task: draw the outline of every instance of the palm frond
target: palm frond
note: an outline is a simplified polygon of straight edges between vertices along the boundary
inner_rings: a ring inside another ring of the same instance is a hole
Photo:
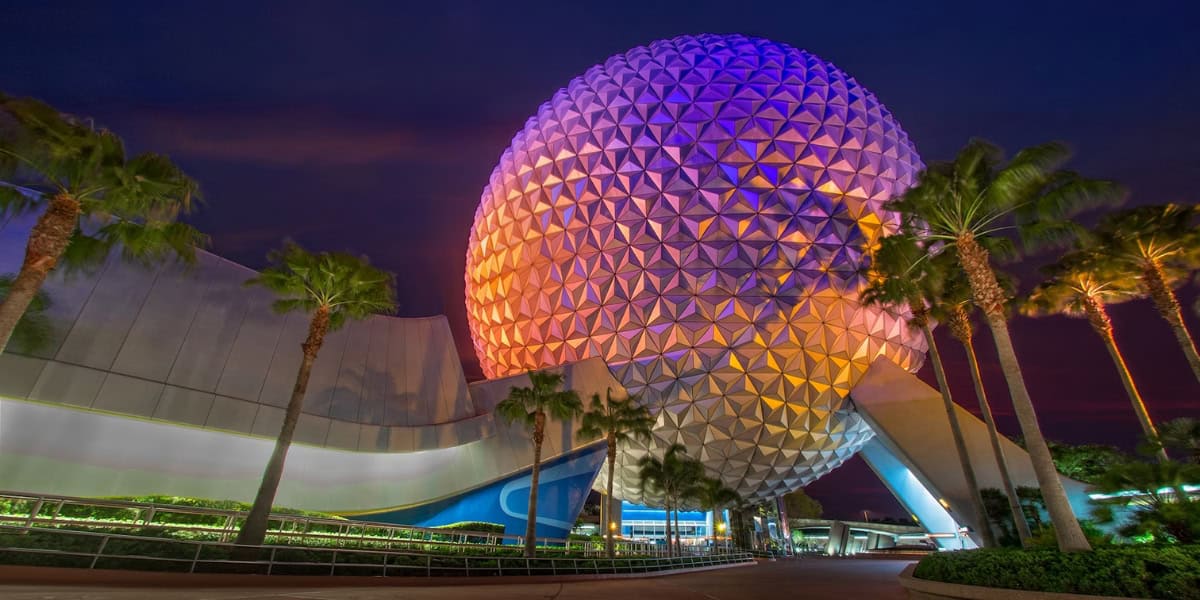
[[[395,279],[393,274],[371,266],[366,258],[340,253],[311,253],[295,243],[287,241],[283,247],[270,253],[268,257],[271,264],[245,284],[265,287],[280,298],[274,306],[281,309],[311,311],[321,307],[329,311],[331,330],[336,330],[348,320],[361,320],[373,314],[389,314],[395,312]]]

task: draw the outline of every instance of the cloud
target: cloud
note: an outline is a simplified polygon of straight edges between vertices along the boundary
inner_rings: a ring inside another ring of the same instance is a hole
[[[498,135],[499,126],[458,122],[445,124],[351,117],[326,111],[302,109],[187,112],[148,110],[125,115],[122,125],[136,131],[149,147],[178,157],[281,167],[312,166],[330,167],[371,165],[401,162],[424,164],[447,164],[462,154],[464,138],[469,143]]]

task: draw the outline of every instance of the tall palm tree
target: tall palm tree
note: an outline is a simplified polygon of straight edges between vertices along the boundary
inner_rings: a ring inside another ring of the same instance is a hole
[[[725,507],[735,505],[741,500],[741,496],[733,489],[725,485],[721,479],[705,477],[697,482],[688,493],[703,509],[713,511],[713,530],[717,531],[722,520],[721,512]]]
[[[971,509],[980,525],[980,533],[984,547],[996,546],[995,538],[983,503],[974,469],[971,463],[937,345],[933,335],[929,315],[929,306],[939,304],[946,274],[937,268],[940,264],[928,259],[930,253],[913,236],[901,233],[883,238],[879,247],[872,256],[870,270],[872,276],[870,286],[860,295],[863,304],[908,305],[911,315],[907,325],[922,332],[928,347],[930,362],[933,368],[963,474],[967,484]]]
[[[605,437],[607,444],[607,456],[608,474],[605,500],[608,504],[606,513],[612,515],[614,476],[618,445],[635,439],[649,441],[655,421],[647,407],[641,404],[640,398],[636,396],[614,399],[609,388],[606,392],[605,400],[601,401],[599,394],[594,394],[591,400],[590,407],[583,415],[578,433],[581,437],[590,438]],[[615,551],[613,526],[605,522],[607,556],[612,559]]]
[[[1146,439],[1158,440],[1158,432],[1150,416],[1132,375],[1115,339],[1113,325],[1107,309],[1107,305],[1133,299],[1140,295],[1136,281],[1120,277],[1110,258],[1088,251],[1075,251],[1067,254],[1042,271],[1049,277],[1037,286],[1022,304],[1022,312],[1031,315],[1060,314],[1085,317],[1092,328],[1101,339],[1114,364]],[[1168,461],[1166,453],[1160,447],[1156,453],[1159,460]]]
[[[1113,213],[1102,220],[1097,229],[1098,237],[1097,251],[1111,259],[1113,265],[1126,267],[1115,275],[1135,279],[1150,297],[1162,318],[1168,322],[1196,378],[1200,382],[1200,357],[1194,341],[1183,320],[1179,300],[1172,289],[1187,281],[1190,273],[1200,268],[1200,206],[1194,205],[1165,204],[1132,208]]]
[[[37,100],[0,95],[0,216],[39,214],[28,238],[23,263],[0,307],[0,350],[4,350],[19,320],[34,299],[50,272],[62,263],[69,267],[92,265],[104,260],[113,248],[119,247],[124,258],[144,263],[155,263],[174,256],[188,263],[195,261],[195,248],[207,243],[204,235],[175,219],[193,208],[198,186],[164,155],[146,153],[127,158],[121,139],[108,130],[96,129]]]
[[[34,296],[13,330],[9,342],[12,348],[25,353],[34,353],[47,347],[52,342],[53,334],[53,328],[49,318],[46,314],[51,305],[50,296],[43,290],[39,290]],[[11,275],[0,275],[0,301],[8,296],[15,278]]]
[[[643,492],[650,491],[661,495],[664,500],[666,512],[666,532],[668,556],[675,553],[672,535],[671,518],[672,509],[678,510],[681,503],[686,500],[689,489],[695,481],[704,476],[704,470],[700,462],[687,456],[686,447],[676,442],[666,449],[661,459],[650,455],[642,457],[638,462],[640,485]]]
[[[273,252],[268,257],[271,264],[245,284],[265,287],[277,296],[271,308],[279,314],[300,311],[311,315],[306,339],[301,345],[302,357],[283,423],[251,509],[235,543],[245,546],[260,546],[265,538],[270,512],[284,468],[285,462],[301,412],[311,370],[327,334],[338,329],[351,319],[360,320],[374,314],[386,314],[395,312],[395,275],[371,266],[366,258],[340,253],[312,253],[288,241],[281,249]],[[248,557],[258,554],[254,548],[240,550],[239,556]]]
[[[961,343],[968,360],[968,365],[981,415],[985,423],[1003,488],[1021,545],[1027,547],[1032,543],[1032,535],[1015,486],[1012,479],[983,381],[973,341],[974,331],[971,315],[975,308],[971,296],[971,289],[964,272],[957,266],[957,260],[952,251],[947,251],[932,259],[940,263],[939,267],[946,275],[940,304],[931,307],[931,315],[937,320],[946,324],[953,337]],[[1010,279],[1002,277],[1000,280],[1006,291],[1012,288]]]
[[[953,161],[932,164],[920,175],[918,184],[887,206],[901,215],[903,228],[929,241],[954,248],[971,285],[975,304],[983,313],[997,348],[998,357],[1052,523],[1060,551],[1087,551],[1092,549],[1074,514],[1047,447],[1008,331],[1006,306],[1007,298],[991,266],[992,253],[985,243],[992,238],[1002,242],[1004,232],[1015,232],[1029,251],[1050,245],[1068,243],[1079,236],[1080,230],[1069,218],[1083,209],[1109,204],[1122,198],[1124,192],[1113,183],[1087,179],[1060,168],[1071,155],[1065,146],[1053,142],[1021,150],[1004,165],[1002,150],[986,141],[972,140]]]
[[[534,557],[536,549],[536,524],[538,491],[542,449],[548,417],[562,421],[568,421],[578,416],[583,410],[580,398],[575,390],[561,390],[564,380],[563,374],[547,371],[529,371],[531,385],[527,387],[512,387],[507,397],[496,406],[496,413],[508,423],[519,423],[531,432],[534,453],[529,495],[526,531],[524,542],[524,557]]]

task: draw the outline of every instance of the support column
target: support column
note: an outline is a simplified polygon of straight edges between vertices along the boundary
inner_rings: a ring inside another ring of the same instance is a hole
[[[839,521],[835,521],[830,524],[826,553],[831,556],[843,556],[846,552],[849,539],[850,529],[844,522]]]
[[[783,546],[786,555],[794,555],[793,551],[791,535],[784,496],[781,495],[776,497],[776,505],[779,518],[779,530],[783,540]]]

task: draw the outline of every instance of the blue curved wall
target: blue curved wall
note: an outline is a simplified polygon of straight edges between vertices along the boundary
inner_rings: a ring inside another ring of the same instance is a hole
[[[476,521],[503,524],[506,534],[522,536],[525,532],[531,469],[527,469],[472,490],[424,504],[385,511],[353,515],[353,518],[380,522],[433,527],[468,521]],[[542,464],[538,489],[539,500],[536,532],[539,537],[566,538],[577,519],[599,470],[605,459],[606,443],[601,441],[552,459]]]

